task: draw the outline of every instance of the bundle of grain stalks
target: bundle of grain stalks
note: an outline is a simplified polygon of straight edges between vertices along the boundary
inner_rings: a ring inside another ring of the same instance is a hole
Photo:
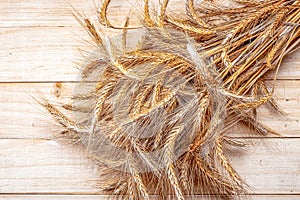
[[[263,136],[276,133],[259,122],[256,117],[256,109],[263,104],[268,104],[274,111],[281,112],[272,97],[272,90],[267,88],[264,78],[268,72],[275,71],[274,80],[284,56],[297,49],[299,42],[300,2],[295,0],[235,0],[225,5],[206,0],[196,5],[192,0],[186,0],[186,12],[179,15],[168,15],[166,11],[172,3],[167,0],[161,2],[159,11],[150,11],[148,0],[144,1],[143,27],[130,27],[127,20],[124,27],[116,27],[108,20],[107,11],[111,0],[105,0],[99,13],[99,25],[95,26],[90,19],[75,14],[76,18],[87,30],[97,46],[97,51],[92,59],[87,60],[81,71],[82,80],[73,97],[73,105],[63,108],[74,111],[76,119],[72,120],[59,109],[46,100],[40,102],[66,129],[75,133],[91,155],[101,164],[103,171],[101,187],[104,191],[123,199],[149,199],[149,194],[156,194],[158,199],[165,199],[172,194],[178,199],[185,199],[185,195],[206,194],[216,194],[220,196],[210,196],[226,199],[238,198],[238,195],[247,193],[248,187],[234,170],[224,153],[224,148],[236,151],[245,145],[230,138],[232,127],[238,124],[243,124]],[[118,29],[123,33],[119,40],[108,36],[102,27]]]

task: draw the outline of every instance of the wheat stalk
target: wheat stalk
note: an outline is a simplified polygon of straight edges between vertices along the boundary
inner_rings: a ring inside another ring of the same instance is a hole
[[[185,199],[185,194],[193,195],[198,193],[220,195],[215,198],[232,199],[247,192],[247,186],[230,163],[225,152],[227,148],[240,149],[244,144],[237,143],[227,135],[230,129],[237,124],[243,124],[263,136],[270,134],[278,134],[258,121],[256,109],[262,105],[266,104],[276,111],[282,113],[272,95],[274,90],[269,90],[266,85],[265,76],[270,71],[275,71],[274,81],[284,56],[298,48],[300,41],[300,2],[293,0],[267,0],[263,1],[235,0],[231,6],[224,6],[209,0],[196,5],[193,0],[186,0],[186,12],[178,16],[168,14],[168,8],[174,6],[171,1],[165,0],[161,2],[159,11],[153,11],[150,16],[150,1],[144,0],[143,10],[141,15],[144,19],[142,28],[129,26],[129,17],[125,22],[124,27],[117,27],[111,24],[107,16],[110,0],[105,0],[99,11],[99,26],[76,11],[74,15],[81,25],[87,30],[102,56],[88,61],[82,68],[81,73],[83,81],[80,85],[83,92],[73,96],[74,104],[65,104],[61,107],[87,117],[76,121],[72,120],[47,100],[39,101],[57,121],[67,129],[76,132],[96,161],[103,165],[104,177],[113,177],[111,181],[103,179],[104,191],[116,195],[122,199],[148,199],[152,193],[157,194],[159,199],[165,199],[172,194],[179,200]],[[100,26],[121,30],[121,47],[120,49]],[[130,31],[136,34],[145,32],[134,48],[128,49],[131,40]],[[97,81],[91,88],[84,90],[85,82]],[[104,144],[103,140],[108,141],[110,145]]]

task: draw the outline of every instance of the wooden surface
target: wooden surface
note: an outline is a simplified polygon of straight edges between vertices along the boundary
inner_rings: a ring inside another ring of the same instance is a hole
[[[59,132],[59,126],[55,125],[43,109],[32,100],[31,96],[43,95],[56,101],[68,101],[62,97],[71,95],[76,83],[78,72],[76,63],[82,59],[79,49],[90,50],[94,46],[87,44],[88,36],[78,24],[71,14],[71,6],[84,13],[88,16],[92,16],[95,12],[95,5],[93,0],[75,0],[71,1],[51,0],[2,0],[0,4],[0,145],[0,199],[68,199],[107,199],[108,197],[100,194],[97,186],[98,168],[82,149],[68,141],[54,138]],[[240,198],[259,200],[300,199],[300,51],[288,56],[285,60],[279,74],[279,79],[275,85],[275,96],[280,106],[288,114],[284,116],[276,115],[265,108],[261,108],[259,112],[261,121],[283,135],[277,138],[272,137],[263,139],[257,137],[249,138],[242,129],[236,128],[232,136],[240,140],[247,140],[251,145],[245,150],[229,157],[237,170],[252,188],[249,194]],[[112,5],[110,9],[110,18],[114,24],[122,24],[123,20],[132,7],[131,14],[142,6],[141,2],[134,0],[112,0]],[[56,97],[55,82],[63,82],[60,97]],[[134,20],[139,21],[136,16]]]

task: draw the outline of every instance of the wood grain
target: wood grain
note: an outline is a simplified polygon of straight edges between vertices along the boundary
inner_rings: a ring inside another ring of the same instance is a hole
[[[0,5],[1,14],[0,23],[0,27],[53,27],[57,26],[62,27],[67,27],[78,26],[76,19],[75,21],[72,12],[76,10],[84,14],[89,17],[95,15],[98,8],[102,1],[92,0],[68,0],[64,1],[56,0],[38,0],[40,1],[32,0],[3,0]],[[130,12],[132,16],[132,21],[136,18],[134,12],[141,8],[142,2],[140,2],[129,0],[116,0],[111,3],[109,11],[111,21],[119,25],[123,24],[121,19],[126,17]]]
[[[74,89],[75,83],[78,79],[78,63],[83,63],[83,51],[90,51],[94,49],[87,34],[73,17],[72,12],[72,7],[96,21],[96,4],[101,4],[101,0],[2,0],[0,4],[0,139],[0,199],[30,200],[49,199],[107,199],[112,196],[101,195],[96,185],[99,178],[99,168],[83,149],[72,141],[58,138],[60,127],[54,123],[50,116],[35,102],[32,97],[45,97],[54,102],[67,102]],[[248,142],[250,146],[245,151],[230,153],[230,159],[233,165],[252,188],[249,195],[244,196],[240,199],[267,200],[293,200],[300,199],[300,73],[300,52],[298,51],[285,58],[278,75],[278,80],[275,84],[275,99],[287,115],[283,116],[276,115],[264,107],[259,109],[259,119],[264,123],[283,135],[278,138],[254,138],[248,139],[244,129],[236,128],[233,132],[232,136]],[[112,0],[109,10],[109,18],[114,25],[123,25],[126,15],[131,15],[131,25],[138,24],[141,17],[137,13],[142,9],[143,1],[135,0]],[[183,1],[177,0],[171,0],[177,7],[178,12],[184,12]],[[62,82],[63,87],[58,98],[54,86],[55,82]],[[196,199],[209,199],[206,197],[196,196]],[[273,77],[274,73],[267,75],[268,80]],[[111,35],[118,34],[111,31]]]
[[[110,196],[106,195],[0,195],[0,199],[6,200],[8,199],[21,200],[19,199],[26,200],[83,200],[81,199],[90,200],[103,200],[114,199]],[[300,197],[299,195],[245,195],[247,196],[243,196],[240,198],[245,198],[253,200],[298,200]],[[197,195],[193,198],[200,200],[209,200],[209,196],[203,196]],[[150,199],[152,200],[156,200],[155,196],[151,196]],[[187,200],[189,200],[192,198],[187,198]]]
[[[0,82],[33,82],[74,81],[78,80],[79,71],[78,70],[78,63],[84,63],[83,58],[82,51],[93,51],[96,47],[92,43],[87,33],[78,23],[71,14],[71,20],[78,24],[70,27],[66,26],[61,27],[57,26],[49,28],[48,26],[18,27],[2,27],[0,22],[0,44],[6,48],[0,48],[0,64],[1,68],[0,75]],[[278,76],[278,79],[299,79],[300,75],[300,54],[296,52],[285,58],[284,62],[280,69]],[[271,79],[275,73],[271,73],[267,76]],[[119,33],[115,31],[111,31],[111,35]],[[121,21],[121,17],[112,15],[115,17]],[[62,8],[60,12],[65,11]],[[56,13],[55,9],[53,12]]]
[[[80,194],[101,194],[96,187],[96,182],[98,179],[98,167],[92,161],[88,159],[84,151],[71,145],[70,141],[60,140],[60,141],[41,139],[1,139],[0,144],[2,149],[1,156],[0,187],[1,193],[11,193],[15,194],[22,193]],[[273,194],[296,194],[300,193],[300,177],[299,173],[300,167],[300,157],[298,156],[300,151],[300,139],[267,139],[262,141],[257,139],[252,139],[247,142],[253,145],[248,146],[247,151],[231,153],[230,159],[237,170],[241,175],[253,189],[252,193]]]
[[[0,96],[0,138],[51,138],[52,134],[57,133],[61,130],[60,126],[55,125],[51,117],[32,97],[39,98],[47,98],[54,103],[59,102],[67,103],[72,101],[68,98],[73,94],[76,83],[62,83],[62,88],[59,90],[61,96],[57,97],[57,92],[55,87],[55,83],[20,83],[16,84],[10,83],[2,83],[0,86],[2,93]],[[282,137],[298,137],[300,129],[300,81],[285,81],[281,80],[276,82],[275,87],[275,98],[282,110],[286,112],[286,116],[281,116],[276,114],[266,107],[259,108],[259,119],[262,123],[267,125],[276,131],[282,134]],[[237,128],[233,131],[232,136],[248,136],[244,129]]]

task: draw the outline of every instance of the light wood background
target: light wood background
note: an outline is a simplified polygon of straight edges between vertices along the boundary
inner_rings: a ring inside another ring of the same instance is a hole
[[[67,101],[64,97],[70,95],[77,79],[78,72],[76,62],[80,62],[82,58],[79,49],[89,50],[94,47],[87,42],[88,36],[71,14],[73,7],[89,16],[94,16],[96,9],[94,0],[0,0],[0,7],[0,199],[85,199],[103,199],[107,198],[99,193],[97,188],[98,168],[82,149],[72,143],[63,139],[55,139],[55,135],[59,135],[59,126],[55,125],[45,111],[32,100],[31,96],[43,95],[55,101]],[[260,120],[281,133],[282,137],[271,137],[262,139],[258,137],[249,138],[238,128],[233,131],[233,136],[241,140],[247,140],[251,145],[247,150],[231,155],[230,159],[237,170],[252,188],[249,194],[243,197],[258,200],[265,200],[300,199],[300,50],[289,56],[285,59],[279,74],[278,80],[275,84],[275,97],[287,116],[278,116],[264,108],[260,109]],[[113,23],[122,25],[127,14],[132,13],[133,21],[137,22],[138,18],[135,11],[141,8],[143,2],[130,0],[112,0],[109,13]],[[62,89],[58,90],[55,86],[56,82],[62,82]]]

